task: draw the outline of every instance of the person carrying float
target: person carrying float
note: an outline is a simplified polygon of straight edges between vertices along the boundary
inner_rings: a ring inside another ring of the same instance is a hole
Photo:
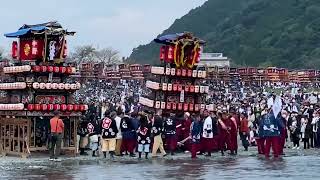
[[[112,160],[113,159],[115,154],[116,144],[116,135],[118,132],[116,121],[113,119],[116,117],[116,113],[114,112],[112,112],[106,111],[105,116],[101,123],[102,133],[102,151],[104,155],[104,157],[105,159],[108,151]]]

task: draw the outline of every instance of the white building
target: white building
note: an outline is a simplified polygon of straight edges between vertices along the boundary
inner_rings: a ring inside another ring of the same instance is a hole
[[[230,60],[226,57],[223,56],[223,53],[202,53],[200,59],[200,63],[197,64],[199,65],[203,65],[209,67],[213,67],[217,66],[218,67],[230,67]]]

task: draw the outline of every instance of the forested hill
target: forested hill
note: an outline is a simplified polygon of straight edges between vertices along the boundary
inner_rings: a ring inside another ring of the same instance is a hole
[[[166,30],[160,35],[164,34],[189,31],[207,41],[205,52],[221,52],[232,59],[232,64],[240,66],[273,66],[295,68],[313,68],[320,67],[320,0],[208,0],[204,5],[198,8],[191,10],[188,14],[177,20]],[[159,45],[152,42],[149,44],[140,46],[135,49],[129,58],[131,62],[155,64],[159,61]]]

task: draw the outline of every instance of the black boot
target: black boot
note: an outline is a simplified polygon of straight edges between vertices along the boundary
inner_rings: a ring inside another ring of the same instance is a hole
[[[225,155],[223,150],[221,150],[221,155],[224,156]]]
[[[211,152],[207,152],[209,153],[204,156],[211,157]]]
[[[148,159],[148,153],[145,153],[145,159]]]
[[[104,158],[106,158],[107,154],[107,152],[103,152]]]
[[[141,159],[142,153],[143,152],[139,152],[139,157],[137,158]]]
[[[111,160],[114,160],[114,153],[115,155],[114,151],[111,151],[109,152]]]
[[[137,156],[133,153],[130,153],[130,157],[135,157]]]

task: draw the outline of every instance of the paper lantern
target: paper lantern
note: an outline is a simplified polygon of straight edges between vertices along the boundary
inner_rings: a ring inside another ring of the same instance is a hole
[[[167,83],[163,83],[162,85],[162,89],[163,91],[167,91]]]
[[[59,67],[59,72],[61,73],[65,73],[66,71],[66,67]]]
[[[188,111],[189,108],[189,104],[188,103],[184,103],[183,111],[184,109],[184,111]]]
[[[35,107],[34,106],[33,104],[28,104],[27,108],[29,111],[33,111]]]
[[[195,86],[194,92],[197,93],[199,93],[199,89],[200,91],[199,86]]]
[[[56,83],[52,83],[52,89],[58,89],[58,84]]]
[[[59,73],[60,70],[59,67],[55,66],[54,68],[53,66],[53,72],[55,73]]]
[[[66,83],[64,86],[65,89],[68,90],[72,87],[71,86],[69,83]]]
[[[172,84],[168,84],[168,89],[167,87],[168,91],[172,91]]]
[[[73,105],[69,104],[68,106],[67,104],[67,111],[73,111]]]
[[[166,109],[170,110],[171,108],[171,103],[169,102],[167,102],[166,107]]]
[[[200,105],[199,104],[195,104],[194,109],[194,111],[199,111],[200,109]]]
[[[33,66],[32,69],[34,72],[40,72],[41,70],[40,66]]]
[[[176,74],[177,76],[181,76],[181,69],[176,69]]]
[[[47,109],[47,105],[45,104],[41,104],[41,109],[42,111],[46,111]]]
[[[46,88],[46,84],[44,83],[40,83],[39,85],[40,89],[45,89]]]
[[[47,71],[51,73],[52,71],[53,73],[53,66],[48,66],[47,69]]]
[[[187,85],[185,85],[184,90],[185,92],[189,92],[189,86]]]
[[[200,71],[199,69],[198,74],[198,78],[202,78],[203,76],[203,71]]]
[[[60,109],[62,105],[61,106],[58,104],[54,104],[53,106],[53,110],[56,111],[60,110]]]
[[[174,56],[175,46],[167,46],[167,58],[166,58],[168,62],[171,62],[169,63],[173,62],[174,58]]]
[[[182,103],[178,103],[178,110],[182,110],[183,108],[183,104]]]
[[[175,68],[171,68],[171,72],[170,70],[171,74],[170,72],[171,76],[175,76]]]
[[[166,46],[161,46],[160,51],[160,58],[159,56],[160,60],[164,60],[165,59],[166,51]]]
[[[76,90],[77,89],[77,85],[75,84],[71,84],[70,88],[73,90]]]
[[[172,109],[175,110],[177,109],[177,104],[176,103],[172,103]]]
[[[76,89],[80,89],[81,88],[81,84],[80,83],[76,83]]]
[[[187,74],[186,69],[182,69],[182,74],[181,72],[182,76],[186,76]]]
[[[188,70],[187,72],[187,76],[189,77],[193,77],[192,76],[193,71],[192,70]]]
[[[74,107],[74,111],[79,111],[80,109],[79,105],[75,104],[77,105],[74,105],[73,109]]]
[[[73,67],[71,69],[71,74],[72,74],[76,73],[76,69],[77,68]]]
[[[87,111],[88,109],[88,105],[84,105],[84,110]],[[152,103],[150,104],[153,104],[153,101],[151,101]]]
[[[197,70],[193,70],[192,75],[192,77],[197,77]]]
[[[161,102],[160,101],[156,101],[156,103],[155,108],[160,109],[161,105]]]
[[[46,89],[51,89],[52,87],[52,83],[46,83],[45,86],[46,84]]]
[[[61,104],[60,107],[61,112],[62,111],[66,111],[67,109],[67,105],[65,104]]]
[[[85,109],[84,105],[79,105],[80,112],[81,111],[85,111]],[[145,100],[144,98],[144,103],[147,104],[145,101]]]
[[[206,107],[206,105],[205,104],[201,104],[200,107],[201,109],[205,109]]]
[[[166,103],[165,102],[161,102],[161,109],[165,109],[166,107]]]
[[[72,68],[70,67],[66,67],[66,72],[67,74],[71,74],[72,72]]]
[[[206,78],[207,74],[207,72],[206,71],[202,71],[202,78]]]
[[[54,105],[52,104],[48,104],[47,107],[48,112],[49,111],[53,111],[54,109]]]
[[[189,104],[189,111],[194,111],[194,104]]]
[[[35,104],[34,107],[35,112],[36,111],[40,111],[41,109],[41,105],[39,104]]]
[[[13,59],[17,59],[18,55],[18,45],[17,41],[13,41],[12,44],[12,57]]]
[[[180,83],[178,86],[178,91],[182,91],[182,85]]]
[[[63,90],[61,89],[65,89],[65,87],[64,83],[59,83],[58,85],[58,89]]]
[[[46,72],[47,70],[47,66],[40,66],[40,71],[42,72]]]
[[[191,91],[189,92],[195,92],[195,87],[192,85],[191,85],[189,90]]]
[[[173,84],[173,91],[177,91],[178,87],[178,85],[177,84]]]
[[[205,86],[200,86],[200,93],[204,93],[204,89],[205,91],[204,87]]]
[[[166,72],[165,73],[166,75],[170,75],[171,71],[171,69],[170,68],[166,68]]]

